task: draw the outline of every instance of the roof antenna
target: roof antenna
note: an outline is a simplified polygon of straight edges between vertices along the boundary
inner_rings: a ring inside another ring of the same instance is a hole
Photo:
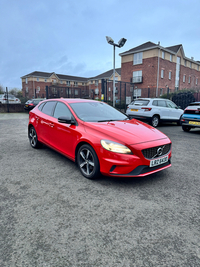
[[[158,46],[160,46],[160,41],[158,41]]]

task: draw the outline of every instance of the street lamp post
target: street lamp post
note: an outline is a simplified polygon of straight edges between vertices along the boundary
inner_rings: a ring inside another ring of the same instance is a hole
[[[120,39],[118,43],[119,44],[114,43],[114,40],[110,37],[106,36],[106,39],[109,44],[113,45],[113,107],[115,107],[115,48],[116,46],[120,48],[124,46],[124,45],[127,40],[128,39],[122,38]]]

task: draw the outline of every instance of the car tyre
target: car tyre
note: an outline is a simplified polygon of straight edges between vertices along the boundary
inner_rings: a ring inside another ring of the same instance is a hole
[[[151,124],[153,127],[157,127],[159,124],[160,120],[158,115],[154,115],[151,120]]]
[[[183,131],[188,132],[190,131],[191,127],[189,126],[182,125],[182,127]]]
[[[41,147],[42,145],[38,140],[37,134],[35,129],[32,125],[29,129],[29,138],[30,144],[32,148],[36,148],[36,149]]]
[[[90,145],[84,144],[79,149],[77,155],[77,163],[81,173],[82,173],[82,175],[88,179],[94,179],[98,177],[100,173],[100,167],[98,158],[95,151],[94,150]]]

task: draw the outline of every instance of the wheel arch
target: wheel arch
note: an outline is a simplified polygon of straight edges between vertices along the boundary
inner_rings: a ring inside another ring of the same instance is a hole
[[[85,144],[91,146],[94,150],[97,156],[98,160],[99,160],[97,151],[96,150],[94,146],[89,142],[85,140],[84,140],[80,142],[79,142],[76,147],[75,152],[75,163],[77,163],[77,154],[80,147]]]

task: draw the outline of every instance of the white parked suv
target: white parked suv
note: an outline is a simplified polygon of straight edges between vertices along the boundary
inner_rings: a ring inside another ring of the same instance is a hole
[[[22,101],[14,96],[15,95],[8,94],[8,100],[9,104],[14,104],[18,103],[20,104],[21,102]],[[0,94],[0,103],[5,104],[7,103],[7,94]]]
[[[140,120],[148,121],[153,127],[157,127],[160,122],[168,121],[171,122],[177,122],[178,126],[180,123],[181,117],[184,111],[178,107],[175,103],[167,99],[159,98],[138,98],[131,102],[128,106],[126,111],[126,115],[131,119],[134,118]]]

